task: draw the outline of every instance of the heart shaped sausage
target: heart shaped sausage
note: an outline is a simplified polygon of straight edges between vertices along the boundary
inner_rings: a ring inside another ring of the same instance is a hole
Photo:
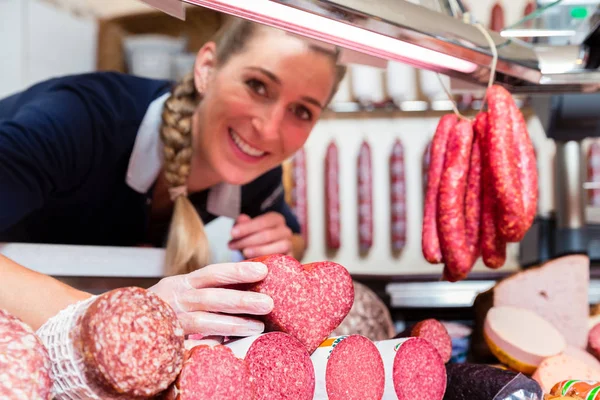
[[[326,261],[301,265],[294,257],[282,255],[270,255],[247,260],[254,262],[260,262],[266,265],[269,271],[266,278],[248,289],[269,295],[274,301],[274,310],[264,317],[265,331],[283,331],[295,337],[304,344],[311,354],[331,333],[343,320],[349,312],[352,306],[354,298],[354,289],[352,279],[346,268],[339,264]]]

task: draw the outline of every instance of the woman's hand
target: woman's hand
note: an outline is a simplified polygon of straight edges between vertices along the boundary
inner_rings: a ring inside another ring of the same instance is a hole
[[[268,213],[252,218],[244,214],[240,215],[236,221],[232,231],[232,239],[229,244],[229,248],[233,250],[240,250],[246,258],[251,258],[274,254],[280,254],[293,255],[293,251],[292,240],[293,234],[290,228],[286,225],[286,221],[282,214],[275,212],[268,212]]]
[[[174,309],[183,326],[185,333],[206,336],[249,336],[259,334],[264,331],[264,324],[257,320],[225,314],[266,315],[273,309],[273,300],[267,295],[224,288],[224,286],[245,283],[252,283],[264,279],[268,272],[267,267],[263,263],[249,262],[234,263],[213,264],[188,274],[166,277],[149,289],[157,294]]]

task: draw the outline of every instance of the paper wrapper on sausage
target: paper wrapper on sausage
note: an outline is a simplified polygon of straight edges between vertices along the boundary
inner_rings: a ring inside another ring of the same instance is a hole
[[[442,400],[447,386],[446,370],[443,361],[436,349],[425,339],[411,337],[374,342],[383,360],[385,372],[385,387],[383,400],[413,400],[417,399]]]
[[[343,400],[380,400],[384,394],[385,375],[383,362],[375,345],[367,338],[360,335],[352,335],[329,338],[323,342],[311,355],[316,378],[314,399]]]
[[[53,394],[56,400],[73,399],[112,400],[149,398],[165,390],[175,380],[183,365],[184,351],[184,332],[173,310],[155,294],[140,288],[131,287],[117,289],[71,305],[49,320],[36,332],[50,353],[54,378]]]
[[[313,366],[308,352],[301,342],[289,334],[281,332],[272,332],[244,338],[226,343],[225,346],[231,349],[236,357],[244,359],[256,388],[256,400],[265,400],[283,398],[292,398],[298,400],[309,400],[313,399],[315,384],[315,376]]]

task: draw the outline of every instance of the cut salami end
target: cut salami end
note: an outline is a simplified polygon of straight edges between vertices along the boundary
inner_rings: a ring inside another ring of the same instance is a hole
[[[600,358],[600,324],[593,326],[593,328],[589,331],[588,338],[588,348],[591,353]]]
[[[317,377],[317,385],[314,398],[326,398],[330,400],[380,400],[384,394],[385,384],[385,371],[383,361],[375,344],[366,337],[359,335],[352,335],[326,339],[311,357]]]
[[[411,331],[411,336],[415,337],[419,337],[426,340],[436,348],[444,363],[446,363],[450,360],[452,352],[452,342],[449,334],[444,325],[440,322],[434,319],[427,319],[416,324]]]
[[[300,400],[311,400],[314,394],[315,382],[315,375],[310,356],[302,343],[290,335],[282,332],[272,332],[260,336],[251,345],[245,357],[246,362],[256,386],[256,400],[262,400],[281,399],[288,398]]]
[[[133,396],[152,396],[166,389],[176,378],[182,367],[184,354],[184,332],[173,310],[157,294],[137,287],[129,287],[110,291],[100,296],[90,305],[79,324],[79,337],[76,341],[76,346],[80,348],[87,368],[86,373],[89,379],[104,388],[110,393]]]
[[[562,334],[551,324],[546,320],[530,310],[515,307],[503,306],[490,309],[485,320],[484,331],[484,336],[492,352],[500,361],[517,371],[528,374],[532,374],[543,359],[559,354],[565,350],[567,344]]]
[[[244,360],[237,358],[230,349],[222,345],[213,346],[201,345],[193,348],[188,352],[183,368],[176,382],[171,388],[166,397],[169,400],[196,400],[201,399],[230,400],[255,400],[255,386],[252,381],[249,369]]]
[[[44,345],[31,328],[16,317],[0,308],[0,399],[11,400],[51,400],[52,383],[50,358]]]
[[[268,267],[269,273],[265,279],[249,289],[269,295],[274,301],[274,310],[264,318],[266,331],[282,331],[290,334],[302,342],[311,354],[344,319],[352,307],[354,296],[354,289],[352,279],[346,268],[339,264],[332,262],[319,262],[302,265],[292,257],[281,255],[272,255],[249,260],[263,263]]]

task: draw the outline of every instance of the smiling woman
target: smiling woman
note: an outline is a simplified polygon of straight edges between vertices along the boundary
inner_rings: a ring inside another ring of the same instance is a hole
[[[240,250],[247,259],[274,253],[292,254],[300,260],[304,250],[299,224],[284,199],[281,163],[303,146],[346,71],[337,64],[337,54],[273,28],[233,18],[198,51],[193,71],[180,82],[153,80],[123,74],[102,72],[56,78],[35,85],[0,102],[0,241],[125,246],[149,245],[166,247],[169,276],[151,289],[176,306],[180,294],[196,299],[182,313],[202,312],[191,324],[196,333],[202,333],[202,326],[211,326],[211,334],[253,334],[262,329],[260,322],[212,313],[265,314],[273,304],[269,298],[223,289],[218,299],[194,294],[198,291],[211,291],[212,287],[196,287],[187,278],[211,260],[204,224],[219,216],[235,218],[229,248]],[[89,296],[0,257],[0,275],[5,284],[0,292],[0,308],[6,308],[35,327],[69,303]],[[217,286],[263,279],[264,275],[249,275],[248,263],[210,268]],[[213,323],[205,324],[207,316]]]

